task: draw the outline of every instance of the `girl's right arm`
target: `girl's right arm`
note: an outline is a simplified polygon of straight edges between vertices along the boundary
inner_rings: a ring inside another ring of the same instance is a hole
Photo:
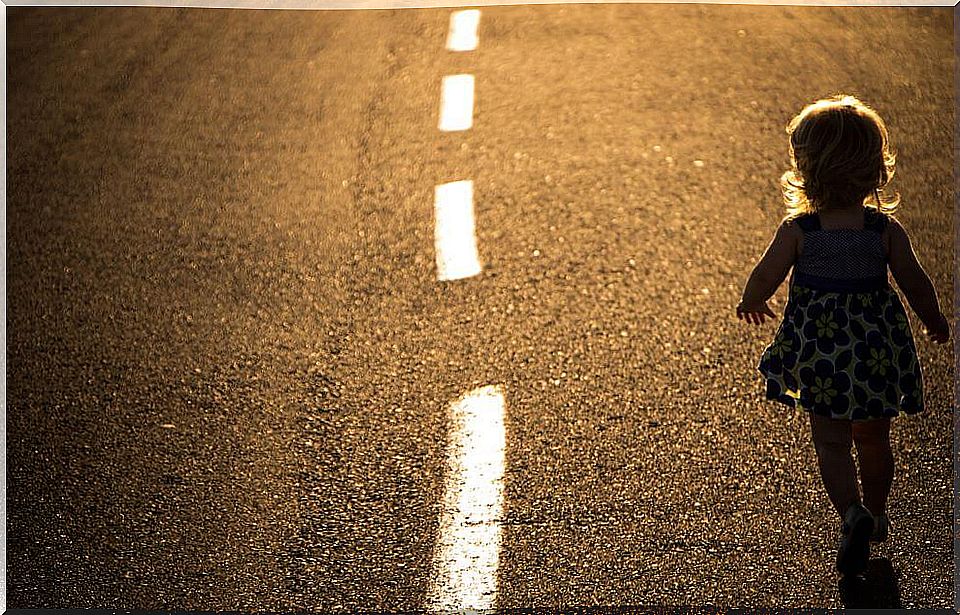
[[[945,343],[949,338],[949,325],[941,310],[933,283],[920,264],[913,249],[907,232],[896,219],[891,217],[888,225],[889,233],[889,246],[888,257],[889,267],[898,285],[905,295],[909,304],[916,313],[926,328],[933,341],[939,344]]]
[[[783,281],[796,260],[802,233],[795,221],[785,220],[780,224],[772,241],[750,275],[744,288],[741,300],[736,309],[737,318],[752,324],[762,324],[765,316],[777,318],[767,304],[767,300],[771,297]]]

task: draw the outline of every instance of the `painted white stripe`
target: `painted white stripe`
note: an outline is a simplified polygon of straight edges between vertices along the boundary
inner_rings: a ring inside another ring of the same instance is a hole
[[[468,180],[437,185],[435,189],[435,243],[437,270],[437,276],[440,281],[461,279],[479,274],[482,269],[479,259],[475,234],[475,225],[473,201],[473,182]]]
[[[469,74],[444,76],[442,84],[439,130],[443,131],[455,131],[466,130],[472,127],[473,119],[474,89],[474,76]]]
[[[449,612],[466,609],[487,610],[495,608],[503,507],[503,479],[505,463],[505,402],[501,386],[488,386],[470,391],[451,406],[452,433],[448,445],[448,474],[445,482],[439,538],[434,556],[434,575],[427,596],[427,609]]]
[[[446,45],[447,49],[453,51],[470,51],[476,49],[478,45],[478,27],[480,16],[480,11],[475,9],[452,12],[450,19],[450,25],[448,37]]]

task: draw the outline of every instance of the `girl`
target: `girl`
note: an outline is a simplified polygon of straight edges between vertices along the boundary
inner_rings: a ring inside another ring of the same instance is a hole
[[[895,468],[889,438],[890,418],[901,412],[913,414],[923,411],[922,375],[907,315],[897,293],[888,284],[887,267],[934,342],[944,344],[949,338],[949,325],[940,308],[935,289],[917,259],[905,229],[890,214],[898,207],[898,198],[880,194],[894,173],[895,156],[890,149],[885,124],[876,112],[853,96],[840,95],[810,103],[789,124],[791,167],[780,180],[788,214],[745,285],[736,317],[754,325],[776,317],[766,303],[793,267],[789,297],[775,340],[763,352],[758,368],[766,380],[766,397],[808,411],[822,482],[842,522],[836,569],[845,575],[863,572],[869,559],[869,542],[883,542],[889,530],[886,506]],[[859,483],[851,451],[855,443],[859,462]]]

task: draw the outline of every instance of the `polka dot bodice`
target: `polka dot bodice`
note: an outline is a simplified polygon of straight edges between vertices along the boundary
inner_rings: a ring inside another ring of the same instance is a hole
[[[882,233],[887,223],[887,217],[873,208],[865,208],[865,224],[862,230],[846,229],[826,230],[821,227],[818,214],[810,214],[798,217],[796,221],[804,234],[802,251],[794,267],[794,283],[820,290],[843,292],[855,292],[880,289],[887,286],[887,262],[882,240]]]

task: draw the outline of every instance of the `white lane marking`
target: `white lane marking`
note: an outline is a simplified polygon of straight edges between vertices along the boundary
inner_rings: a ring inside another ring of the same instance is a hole
[[[479,259],[475,234],[475,225],[473,201],[473,181],[465,180],[435,186],[435,244],[437,271],[437,276],[440,281],[461,279],[479,274],[482,269]]]
[[[450,19],[450,26],[446,46],[448,50],[455,51],[470,51],[476,49],[478,45],[478,37],[477,33],[480,16],[480,11],[475,9],[452,12]]]
[[[472,127],[473,119],[474,91],[474,76],[469,74],[443,76],[441,99],[441,108],[439,126],[440,131],[457,131],[466,130]]]
[[[503,508],[503,479],[505,463],[505,401],[501,386],[486,386],[469,392],[451,406],[452,431],[447,450],[448,474],[445,482],[439,538],[434,556],[434,575],[427,596],[427,608],[447,612],[466,609],[489,610],[495,606]]]

